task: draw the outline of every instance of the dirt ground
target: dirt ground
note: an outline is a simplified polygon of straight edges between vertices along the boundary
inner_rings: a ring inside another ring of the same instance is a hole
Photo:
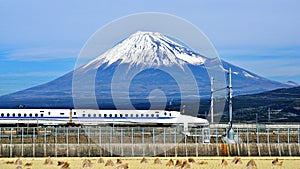
[[[241,169],[245,169],[247,164],[249,160],[253,159],[259,169],[300,169],[300,157],[279,157],[279,162],[283,160],[282,166],[278,166],[272,165],[272,161],[277,157],[240,157],[242,162],[243,163],[235,164],[231,161],[235,158],[233,157],[185,157],[159,158],[162,164],[154,164],[155,157],[146,157],[149,163],[140,163],[142,157],[138,158],[136,157],[132,158],[126,157],[121,157],[122,163],[128,163],[129,169],[148,169],[177,168],[181,167],[170,166],[166,166],[168,160],[172,159],[176,164],[176,160],[180,160],[184,161],[189,159],[187,158],[193,158],[195,161],[195,163],[189,163],[192,169],[216,169],[220,168]],[[46,158],[19,158],[23,163],[15,164],[18,158],[0,158],[0,169],[15,169],[20,166],[24,169],[61,169],[61,166],[57,166],[58,161],[68,162],[70,164],[69,167],[71,169],[82,169],[84,160],[89,159],[92,164],[86,168],[93,169],[102,169],[100,168],[109,169],[113,169],[122,164],[116,164],[118,157],[103,157],[104,162],[106,162],[110,159],[114,162],[114,166],[105,166],[106,163],[98,163],[100,157],[96,158],[82,157],[84,158],[68,158],[64,157],[60,158],[51,157],[53,164],[44,165],[44,163]],[[228,164],[227,166],[222,165],[222,159],[226,160]]]

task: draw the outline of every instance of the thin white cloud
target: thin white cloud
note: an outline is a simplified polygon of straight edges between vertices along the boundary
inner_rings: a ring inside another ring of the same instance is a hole
[[[80,49],[66,49],[60,48],[62,49],[56,48],[32,48],[28,49],[19,49],[11,51],[7,51],[5,54],[3,54],[7,60],[18,61],[45,61],[63,59],[76,58],[78,54],[79,50]]]
[[[299,82],[299,79],[296,77],[300,77],[300,56],[299,58],[300,51],[299,47],[280,48],[254,47],[237,47],[234,49],[230,48],[224,49],[219,51],[220,58],[221,58],[233,64],[246,69],[264,77],[276,80],[281,80],[286,81],[290,80]]]
[[[282,57],[298,56],[300,53],[300,49],[299,47],[289,48],[291,49],[272,48],[268,48],[248,47],[237,47],[235,48],[229,48],[219,49],[218,52],[221,58],[222,58],[222,56],[226,58],[227,57],[248,57],[248,58],[260,56],[262,60],[265,57],[269,57],[273,58],[278,57]]]
[[[67,72],[50,71],[44,71],[40,72],[34,72],[18,73],[10,73],[0,74],[0,78],[3,77],[11,77],[9,78],[14,77],[58,77],[56,76],[61,75],[67,73]]]
[[[300,58],[295,57],[291,58],[287,57],[262,57],[263,59],[252,58],[254,59],[252,60],[246,59],[243,57],[237,57],[226,61],[234,64],[244,68],[257,74],[267,78],[282,77],[281,79],[294,80],[293,78],[297,76],[300,76],[300,69],[299,65],[300,61]]]

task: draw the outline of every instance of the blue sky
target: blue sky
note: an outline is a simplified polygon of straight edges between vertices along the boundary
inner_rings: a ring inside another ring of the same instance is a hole
[[[149,1],[136,0],[126,1],[104,1],[48,0],[44,1],[32,0],[25,1],[9,0],[0,0],[0,95],[10,93],[50,81],[72,70],[80,50],[90,36],[96,31],[111,21],[130,14],[145,12],[161,12],[171,14],[185,19],[194,24],[206,34],[218,51],[220,58],[247,69],[253,72],[270,79],[284,82],[290,80],[300,83],[300,9],[299,11],[300,1],[294,0],[283,2],[279,0],[251,0],[241,1],[237,0],[219,1],[210,0],[204,1],[198,0],[182,1],[178,0],[168,1],[153,0]]]

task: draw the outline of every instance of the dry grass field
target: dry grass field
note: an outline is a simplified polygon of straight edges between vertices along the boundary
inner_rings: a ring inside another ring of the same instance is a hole
[[[53,158],[46,160],[48,158],[20,158],[20,160],[16,160],[19,158],[0,158],[0,169],[81,169],[85,168],[92,169],[122,169],[127,167],[117,167],[123,164],[128,163],[128,168],[133,169],[177,169],[182,168],[178,165],[177,167],[175,166],[176,160],[181,160],[182,164],[186,159],[188,162],[188,157],[179,157],[163,158],[159,158],[160,162],[157,159],[158,164],[154,164],[156,157],[147,157],[146,159],[147,163],[141,163],[142,157],[138,158],[137,157],[131,158],[121,157],[121,164],[117,164],[118,158],[103,157],[104,163],[100,163],[99,158],[67,158],[63,157],[59,158]],[[272,162],[276,157],[240,157],[242,162],[236,161],[236,165],[233,161],[234,157],[190,157],[191,158],[188,163],[187,168],[189,164],[191,169],[217,169],[221,168],[240,169],[250,169],[251,167],[245,167],[252,158],[256,164],[257,168],[262,169],[300,169],[300,157],[280,157],[277,162]],[[113,162],[115,166],[105,166],[105,164],[110,158]],[[58,161],[64,162],[68,162],[69,166],[61,167],[65,164],[58,166],[57,167]],[[174,162],[173,166],[170,162],[170,166],[165,165],[171,158]],[[224,161],[222,165],[222,160]],[[273,165],[276,163],[278,165]]]

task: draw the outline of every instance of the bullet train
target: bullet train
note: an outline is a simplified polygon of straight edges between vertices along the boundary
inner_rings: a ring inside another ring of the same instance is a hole
[[[104,125],[109,124],[130,125],[165,125],[184,124],[185,126],[190,124],[194,125],[198,127],[205,126],[209,125],[208,121],[204,119],[182,114],[178,111],[154,110],[106,110],[84,109],[0,109],[0,125],[5,125],[7,126],[11,125],[26,126],[30,125],[41,126],[48,126],[71,125]]]

